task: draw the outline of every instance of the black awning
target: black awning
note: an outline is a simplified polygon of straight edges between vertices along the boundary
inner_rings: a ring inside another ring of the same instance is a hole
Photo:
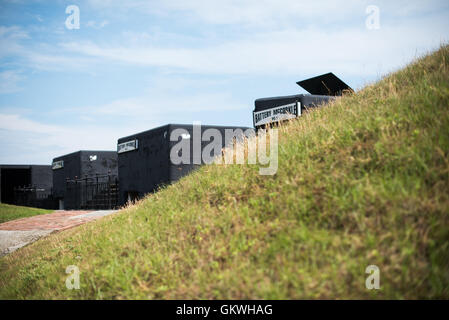
[[[343,91],[347,90],[350,91],[354,90],[331,72],[325,74],[297,82],[297,84],[307,91],[311,94],[316,95],[324,95],[335,96],[342,95]]]

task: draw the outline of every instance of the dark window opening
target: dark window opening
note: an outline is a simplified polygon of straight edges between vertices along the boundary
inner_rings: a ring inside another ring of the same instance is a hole
[[[21,187],[26,187],[30,186],[31,182],[31,169],[1,169],[1,203],[15,204],[14,193],[14,188]]]

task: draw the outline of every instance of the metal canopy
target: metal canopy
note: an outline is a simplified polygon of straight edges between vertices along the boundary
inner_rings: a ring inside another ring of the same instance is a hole
[[[354,90],[331,72],[321,75],[297,82],[297,84],[307,91],[311,94],[316,95],[322,95],[337,96],[342,95],[343,91],[347,90],[352,91]]]

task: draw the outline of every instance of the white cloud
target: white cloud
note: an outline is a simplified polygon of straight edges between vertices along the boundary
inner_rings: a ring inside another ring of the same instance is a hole
[[[172,33],[157,29],[150,33],[125,31],[103,41],[78,41],[64,42],[55,46],[50,44],[34,48],[23,48],[18,41],[29,37],[27,33],[18,27],[0,27],[1,56],[8,53],[25,59],[29,67],[40,70],[61,71],[74,70],[93,73],[95,66],[102,63],[163,68],[169,70],[207,74],[281,74],[309,75],[330,70],[348,75],[371,77],[388,72],[410,60],[415,53],[422,53],[424,48],[428,50],[449,39],[449,25],[438,15],[423,15],[417,18],[412,15],[429,10],[437,1],[431,3],[405,2],[378,2],[381,9],[381,30],[370,31],[365,28],[365,7],[369,2],[350,1],[345,3],[328,0],[319,2],[304,3],[294,0],[271,1],[265,0],[237,1],[161,1],[151,2],[134,0],[125,2],[119,1],[88,1],[97,9],[122,11],[131,16],[126,10],[138,10],[176,19],[178,13],[192,15],[208,24],[224,23],[236,26],[244,25],[248,21],[261,21],[274,20],[278,27],[262,28],[248,30],[244,28],[239,32],[218,42],[216,34],[189,36],[182,32]],[[87,21],[87,26],[98,28],[107,24],[108,20],[97,21]],[[337,20],[346,20],[336,27],[328,25]],[[395,18],[410,16],[405,22]]]
[[[412,59],[414,54],[435,48],[444,38],[449,39],[449,31],[432,32],[435,26],[416,24],[412,21],[407,25],[390,26],[385,24],[379,31],[371,31],[364,28],[329,31],[312,28],[302,30],[294,29],[261,33],[216,45],[205,45],[192,48],[176,48],[157,46],[95,44],[91,42],[73,42],[60,44],[63,48],[69,52],[113,62],[150,67],[171,68],[194,73],[215,74],[308,74],[331,71],[353,75],[373,76],[388,72],[402,65]]]
[[[216,110],[224,112],[229,111],[246,109],[248,106],[236,100],[231,93],[223,91],[222,85],[226,84],[226,80],[190,79],[180,76],[168,75],[153,78],[141,96],[118,99],[103,104],[82,106],[74,108],[60,110],[59,112],[72,115],[81,119],[114,119],[121,118],[121,124],[130,123],[142,125],[143,128],[147,126],[146,120],[151,119],[157,122],[165,122],[167,115],[171,115],[171,121],[173,121],[174,115],[184,115],[202,112],[210,112]]]
[[[263,26],[274,27],[291,27],[292,24],[296,25],[303,23],[321,25],[353,19],[358,16],[363,20],[366,6],[374,4],[381,8],[381,12],[398,16],[408,16],[418,13],[428,12],[444,4],[444,0],[414,1],[405,0],[389,1],[378,0],[374,2],[370,0],[324,0],[310,1],[288,0],[222,0],[218,1],[196,0],[161,0],[157,1],[135,0],[122,1],[118,0],[88,0],[89,4],[93,7],[100,10],[115,10],[129,15],[129,11],[136,11],[159,15],[163,17],[174,16],[179,19],[195,19],[212,25],[216,24],[231,25],[235,24],[259,27]]]
[[[286,0],[250,0],[242,1],[238,0],[210,1],[195,0],[191,1],[174,0],[162,1],[157,8],[161,11],[179,11],[183,13],[189,13],[193,16],[206,22],[212,24],[232,24],[255,25],[257,26],[264,25],[272,26],[290,24],[302,19],[319,19],[323,17],[328,21],[338,20],[355,11],[361,5],[360,1],[352,0],[338,3],[335,1],[308,1]]]
[[[8,70],[0,72],[0,94],[5,94],[14,93],[22,90],[18,83],[25,78],[20,74],[20,72],[13,70]]]
[[[74,70],[92,73],[91,66],[96,63],[90,58],[71,55],[66,52],[62,55],[60,47],[47,43],[37,42],[33,42],[29,32],[18,26],[5,27],[0,25],[0,59],[11,58],[11,65],[17,65],[22,69],[29,68],[33,70],[58,71],[63,71]],[[23,78],[18,71],[1,71],[6,72],[1,80],[7,80],[16,81],[10,84],[6,83],[2,84],[6,91],[17,91],[18,87],[13,85]],[[40,34],[44,31],[39,30]],[[3,64],[5,61],[0,60]]]
[[[88,27],[94,28],[96,29],[100,29],[104,27],[110,23],[106,20],[104,20],[100,22],[95,21],[91,20],[86,23],[87,28]]]
[[[66,55],[56,52],[32,52],[25,50],[20,54],[27,60],[23,63],[26,66],[36,70],[51,71],[74,72],[82,72],[93,73],[92,67],[98,62],[88,57],[83,57],[75,55],[66,54]]]
[[[8,150],[12,148],[14,152],[4,152],[0,154],[0,163],[17,163],[24,162],[49,164],[54,157],[79,150],[115,150],[116,146],[116,142],[119,137],[133,133],[135,131],[120,127],[104,126],[90,124],[81,126],[73,125],[72,126],[47,124],[26,118],[18,114],[0,114],[0,145],[3,150]],[[23,162],[21,159],[27,159]]]
[[[28,32],[17,26],[12,26],[8,27],[4,26],[0,26],[0,58],[9,56],[13,56],[24,50],[22,46],[18,43],[22,40],[30,38]]]
[[[57,133],[61,131],[60,127],[53,125],[47,125],[23,118],[17,114],[0,114],[0,129],[18,131],[23,131],[37,133]]]
[[[363,6],[362,2],[354,0],[338,1],[331,0],[319,1],[277,0],[227,0],[215,1],[193,0],[188,1],[180,0],[165,0],[157,1],[133,0],[124,2],[117,0],[90,0],[89,3],[95,8],[102,10],[110,9],[115,11],[120,10],[127,13],[131,10],[136,10],[150,14],[156,14],[162,16],[175,15],[179,18],[187,18],[201,20],[210,24],[225,24],[262,25],[284,24],[288,22],[314,18],[315,19],[325,18],[329,21],[344,19],[345,16]]]
[[[115,150],[117,139],[138,132],[146,130],[171,122],[190,122],[185,119],[192,117],[198,112],[218,110],[222,112],[231,110],[244,109],[249,107],[233,100],[231,95],[220,92],[207,92],[203,94],[197,94],[193,91],[189,93],[185,89],[207,85],[208,81],[188,80],[178,77],[170,77],[164,80],[156,80],[154,85],[146,91],[143,96],[114,100],[108,103],[68,109],[61,109],[51,114],[55,116],[62,115],[71,119],[71,125],[46,123],[36,120],[30,116],[26,117],[12,110],[8,113],[0,113],[0,148],[6,150],[11,148],[15,151],[11,153],[5,152],[0,155],[0,163],[16,163],[25,158],[27,162],[38,163],[50,163],[51,159],[57,156],[79,150]],[[177,83],[177,89],[172,88],[173,82]],[[165,120],[170,114],[170,121]]]
[[[8,27],[4,26],[0,26],[0,37],[2,38],[15,39],[25,39],[29,38],[29,36],[27,32],[20,27],[18,26],[12,26]]]

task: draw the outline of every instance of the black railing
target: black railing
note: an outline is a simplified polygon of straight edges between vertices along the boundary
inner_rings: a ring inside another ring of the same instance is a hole
[[[33,207],[49,209],[57,209],[57,202],[52,196],[52,190],[50,189],[41,188],[34,186],[23,186],[14,188],[14,204],[16,205]]]
[[[113,209],[118,207],[119,185],[117,176],[109,175],[97,175],[93,177],[84,176],[84,178],[66,179],[66,194],[64,200],[65,209]]]

